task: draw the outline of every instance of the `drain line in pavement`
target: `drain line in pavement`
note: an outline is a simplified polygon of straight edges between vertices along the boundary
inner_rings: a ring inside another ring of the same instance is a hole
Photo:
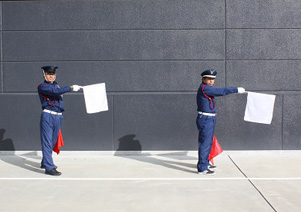
[[[253,183],[248,177],[239,167],[234,161],[231,157],[232,156],[228,155],[229,158],[232,162],[243,175],[247,178],[250,183],[258,192],[262,197],[270,206],[275,212],[277,212],[276,210],[271,204],[265,197],[261,192]]]

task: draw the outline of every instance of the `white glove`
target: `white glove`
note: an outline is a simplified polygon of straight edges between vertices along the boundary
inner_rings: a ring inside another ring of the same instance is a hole
[[[82,87],[78,85],[72,85],[71,87],[72,91],[78,92]]]
[[[238,87],[238,93],[241,94],[246,92],[244,88],[242,87]]]

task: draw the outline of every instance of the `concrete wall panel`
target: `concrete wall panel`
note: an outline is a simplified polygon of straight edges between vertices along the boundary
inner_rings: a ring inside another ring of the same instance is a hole
[[[244,59],[248,60],[253,59],[301,59],[301,29],[251,29],[247,29],[245,30],[227,30],[227,42],[226,40],[227,49],[226,53],[227,55],[227,59]]]
[[[53,30],[82,29],[88,30],[95,29],[177,29],[224,28],[224,0],[215,1],[205,0],[199,1],[64,1],[52,2],[48,1],[16,2],[4,2],[4,30]]]
[[[301,137],[300,124],[301,116],[300,105],[301,97],[300,93],[292,93],[284,96],[283,117],[283,124],[284,122],[283,131],[283,149],[286,150],[292,150],[301,149]]]
[[[59,67],[57,76],[57,80],[61,86],[75,84],[86,85],[103,82],[106,82],[106,87],[108,92],[153,91],[196,91],[201,81],[200,71],[214,67],[218,72],[218,77],[216,81],[216,86],[225,86],[225,61],[121,61],[117,62],[111,61],[91,61],[89,62],[51,62]],[[4,92],[37,92],[37,85],[43,81],[42,71],[40,67],[49,63],[4,63]]]
[[[230,28],[301,28],[301,21],[300,23],[301,15],[300,11],[301,7],[301,2],[297,0],[264,0],[266,1],[258,0],[230,0],[226,1],[227,7],[227,27]]]
[[[246,89],[252,91],[260,90],[271,91],[301,91],[300,83],[301,85],[301,61],[299,60],[256,60],[231,60],[227,62],[227,67],[226,65],[227,72],[226,76],[227,82],[227,86],[242,86]]]
[[[139,95],[118,95],[114,96],[114,131],[115,133],[114,138],[115,150],[162,150],[166,149],[171,150],[197,150],[197,131],[195,122],[196,118],[196,110],[195,95],[167,94],[141,94]]]
[[[41,111],[40,107],[40,103],[37,95],[25,94],[13,94],[9,95],[5,94],[0,94],[1,109],[0,112],[0,150],[8,150],[12,151],[17,150],[34,150],[41,149],[40,138],[39,124]]]
[[[2,21],[3,23],[3,17],[2,19],[3,15],[2,9],[3,7],[2,6],[2,2],[0,2],[0,26],[1,32],[3,27]]]
[[[79,60],[159,60],[182,59],[224,59],[224,33],[222,30],[204,31],[181,31],[173,30],[171,31],[86,31],[44,32],[3,32],[3,47],[4,61],[37,61],[70,60],[74,61]]]
[[[2,61],[2,52],[1,50],[0,52],[0,93],[4,92],[3,91],[3,76]],[[2,50],[2,2],[0,2],[0,34],[1,32],[0,39],[0,49]]]
[[[0,64],[0,93],[3,93],[3,63],[1,59]]]

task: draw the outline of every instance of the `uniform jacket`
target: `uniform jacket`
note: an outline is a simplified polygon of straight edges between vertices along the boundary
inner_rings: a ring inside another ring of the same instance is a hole
[[[38,86],[38,90],[39,96],[43,110],[46,109],[57,112],[63,112],[64,110],[62,95],[63,94],[72,90],[71,89],[70,87],[59,87],[59,86],[55,80],[52,85],[50,82],[44,81],[44,83],[42,83]]]
[[[215,98],[214,100],[215,96],[224,96],[233,93],[237,93],[238,91],[237,87],[232,87],[216,88],[206,84],[202,83],[199,88],[197,94],[197,104],[198,110],[199,112],[212,113],[216,113]]]

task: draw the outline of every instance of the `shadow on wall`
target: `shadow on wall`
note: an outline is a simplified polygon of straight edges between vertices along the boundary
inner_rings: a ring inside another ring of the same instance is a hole
[[[119,145],[117,151],[136,151],[137,153],[142,151],[142,147],[139,140],[134,140],[134,136],[135,137],[137,136],[134,134],[129,134],[124,136],[119,139]]]
[[[0,151],[15,151],[15,149],[12,139],[4,139],[4,137],[5,129],[0,129]]]

